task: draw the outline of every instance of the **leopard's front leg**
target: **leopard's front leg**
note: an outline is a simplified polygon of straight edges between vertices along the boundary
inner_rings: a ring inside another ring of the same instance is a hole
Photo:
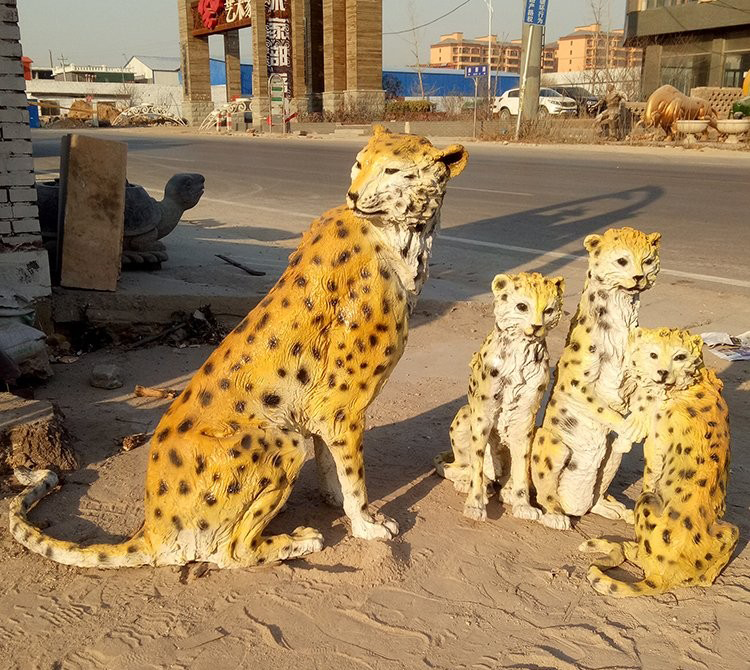
[[[352,535],[359,538],[389,540],[399,533],[399,528],[396,521],[380,513],[377,518],[370,512],[365,481],[363,450],[364,416],[354,417],[337,417],[322,437],[329,449],[334,461],[343,499],[344,510],[352,525]]]

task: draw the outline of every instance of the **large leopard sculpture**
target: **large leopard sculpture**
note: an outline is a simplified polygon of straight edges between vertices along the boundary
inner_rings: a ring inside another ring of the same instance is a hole
[[[49,537],[27,521],[27,509],[56,485],[56,476],[48,471],[17,473],[29,486],[11,505],[10,526],[13,536],[29,549],[61,563],[83,566],[181,565],[194,561],[212,562],[223,568],[240,568],[303,556],[322,549],[322,535],[313,528],[299,528],[290,534],[264,535],[264,529],[286,502],[306,455],[305,438],[312,437],[324,496],[344,508],[354,537],[387,540],[399,532],[396,521],[371,513],[365,485],[363,442],[366,409],[377,395],[404,351],[410,312],[427,277],[430,254],[448,181],[463,171],[469,155],[460,144],[439,150],[422,137],[392,134],[378,126],[368,144],[357,156],[345,205],[334,208],[313,222],[276,285],[208,358],[158,424],[151,445],[146,478],[144,526],[131,538],[118,544],[98,544],[86,547]]]
[[[471,359],[468,403],[459,409],[450,427],[451,451],[441,453],[435,459],[436,472],[451,481],[457,490],[467,494],[463,515],[476,520],[485,520],[489,486],[499,483],[501,500],[510,506],[514,517],[533,520],[541,517],[541,510],[530,505],[530,454],[536,416],[549,381],[549,356],[546,344],[546,334],[558,324],[562,314],[563,277],[547,278],[538,273],[522,273],[514,275],[497,275],[493,281],[495,327]]]
[[[635,507],[635,542],[616,543],[601,539],[587,541],[580,546],[581,551],[606,553],[606,557],[594,563],[588,570],[588,579],[598,592],[616,597],[659,594],[680,586],[706,586],[713,583],[730,558],[738,540],[738,527],[721,520],[726,508],[726,490],[730,456],[727,406],[721,395],[722,384],[713,371],[705,367],[702,356],[702,339],[685,331],[664,329],[656,330],[639,329],[631,340],[630,366],[637,388],[631,399],[631,412],[618,439],[644,443],[645,466],[642,493]],[[644,571],[644,579],[627,583],[607,575],[602,569],[617,566],[629,560]]]
[[[566,344],[556,369],[556,379],[541,427],[536,432],[532,452],[532,478],[539,504],[546,510],[540,521],[547,526],[558,529],[570,529],[570,516],[582,516],[590,511],[609,518],[621,518],[632,523],[633,513],[606,492],[621,462],[622,454],[611,448],[609,434],[621,424],[631,390],[625,382],[625,358],[629,335],[638,325],[639,294],[652,286],[659,270],[659,233],[647,234],[627,227],[586,236],[584,245],[589,255],[589,268],[581,299],[569,331]]]

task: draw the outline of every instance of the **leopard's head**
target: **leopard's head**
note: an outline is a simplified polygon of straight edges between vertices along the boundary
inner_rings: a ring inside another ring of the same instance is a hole
[[[358,154],[351,173],[352,182],[347,195],[347,204],[357,215],[419,231],[431,220],[440,209],[448,181],[462,172],[468,160],[468,154],[461,145],[456,144],[443,149],[436,148],[424,137],[406,134],[394,134],[381,126],[375,126],[373,135],[364,149]]]
[[[547,278],[538,273],[524,273],[515,274],[501,274],[496,276],[492,283],[492,290],[495,298],[494,311],[497,326],[501,329],[517,330],[527,337],[544,338],[549,330],[553,328],[559,323],[562,313],[562,302],[565,284],[563,277]]]
[[[669,389],[684,389],[690,387],[698,378],[701,370],[704,366],[702,354],[703,340],[699,335],[694,335],[685,330],[664,328],[656,329],[637,328],[630,336],[629,351],[631,368],[641,384]]]
[[[586,236],[584,245],[589,254],[589,275],[599,283],[608,288],[619,288],[634,294],[650,288],[653,284],[660,268],[659,253],[659,241],[662,236],[658,233],[647,234],[628,227],[607,230],[603,235],[594,234]]]

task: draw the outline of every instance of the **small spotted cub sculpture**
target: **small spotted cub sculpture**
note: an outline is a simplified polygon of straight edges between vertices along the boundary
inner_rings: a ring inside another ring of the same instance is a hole
[[[523,273],[515,275],[497,275],[492,283],[494,298],[495,329],[488,335],[479,351],[472,356],[468,403],[459,410],[450,428],[452,450],[438,455],[435,460],[436,472],[452,481],[457,491],[468,493],[463,515],[476,520],[485,520],[488,486],[497,480],[501,487],[500,496],[504,503],[511,505],[514,517],[538,520],[542,511],[531,506],[529,499],[529,461],[535,418],[549,380],[549,358],[545,338],[548,331],[556,326],[561,318],[564,280],[559,277],[550,280],[537,273]]]
[[[331,210],[312,223],[277,284],[210,356],[160,422],[151,445],[146,481],[144,526],[130,539],[116,545],[100,544],[86,547],[48,537],[26,520],[27,509],[57,483],[53,472],[17,473],[29,486],[11,505],[10,526],[13,536],[29,549],[62,563],[83,566],[181,565],[193,561],[209,561],[226,568],[244,567],[298,557],[322,549],[322,535],[313,528],[299,528],[290,534],[265,535],[263,530],[285,504],[305,458],[305,437],[313,436],[321,484],[328,500],[343,506],[355,537],[387,540],[399,532],[395,520],[375,517],[369,509],[364,476],[363,440],[366,411],[402,355],[407,337],[409,314],[426,279],[432,243],[448,181],[462,172],[469,156],[459,144],[440,150],[420,136],[392,134],[379,126],[366,147],[357,155],[346,204]]]
[[[711,585],[729,561],[738,539],[738,527],[721,520],[725,510],[730,451],[727,407],[721,395],[722,383],[702,361],[702,339],[685,331],[664,329],[651,330],[641,329],[631,340],[631,365],[637,388],[630,405],[634,410],[628,418],[621,439],[644,440],[645,470],[642,493],[635,508],[635,542],[616,543],[600,539],[587,541],[580,546],[581,551],[606,553],[606,557],[589,567],[588,578],[598,592],[616,597],[659,594],[680,586]],[[601,569],[619,565],[628,559],[644,571],[644,579],[634,583],[621,582],[604,573]]]
[[[619,426],[627,406],[630,389],[624,385],[625,359],[629,335],[638,325],[639,294],[652,286],[659,270],[659,233],[647,234],[630,228],[609,229],[602,235],[588,235],[583,242],[589,256],[588,274],[579,305],[571,324],[566,344],[556,369],[556,379],[541,427],[537,430],[532,450],[532,478],[538,502],[546,511],[540,522],[550,527],[565,530],[570,528],[570,516],[582,516],[590,511],[609,518],[621,518],[632,523],[633,512],[605,493],[620,464],[622,454],[608,447],[608,435]]]

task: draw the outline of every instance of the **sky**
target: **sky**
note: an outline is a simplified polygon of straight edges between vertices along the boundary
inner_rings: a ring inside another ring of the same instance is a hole
[[[179,56],[179,40],[177,22],[177,0],[18,0],[21,36],[24,53],[38,66],[50,65],[50,50],[56,66],[62,56],[69,63],[121,66],[133,55]],[[592,4],[603,7],[603,22],[613,29],[623,27],[625,0],[549,0],[546,41],[550,42],[593,20]],[[469,38],[487,34],[488,14],[486,0],[470,0],[451,15],[417,31],[420,60],[424,63],[429,60],[429,44],[438,41],[440,34],[461,31]],[[463,0],[383,0],[383,33],[402,30],[430,22],[462,4]],[[520,38],[524,0],[494,0],[493,31],[501,39]],[[413,52],[415,41],[411,33],[400,35],[383,35],[383,67],[404,67],[417,62]],[[243,61],[251,62],[248,28],[240,32]],[[212,56],[223,57],[222,40],[218,36],[210,38]]]

